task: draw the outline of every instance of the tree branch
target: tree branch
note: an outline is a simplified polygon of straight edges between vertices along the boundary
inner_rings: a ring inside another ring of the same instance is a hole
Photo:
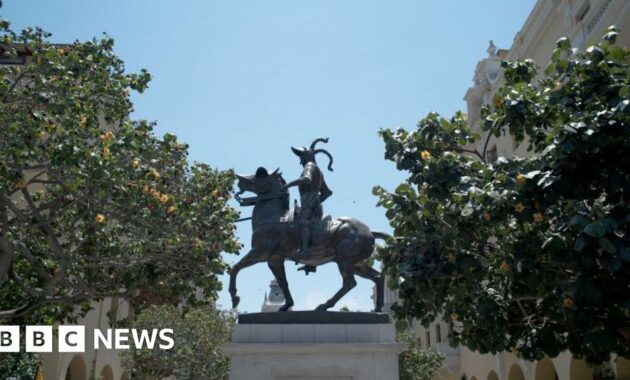
[[[19,250],[16,250],[16,253],[23,255],[26,260],[28,261],[39,276],[46,280],[50,280],[51,276],[46,270],[45,268],[38,260],[28,249],[23,243],[19,243],[20,245]]]
[[[14,256],[15,250],[14,246],[6,239],[3,231],[0,235],[0,284],[1,284],[8,279],[8,273]]]
[[[4,98],[3,96],[2,102],[5,103],[8,99],[9,94],[14,90],[17,85],[24,77],[29,71],[27,70],[25,70],[19,74],[18,75],[15,80],[13,84],[9,88],[6,92]]]
[[[9,275],[12,280],[23,290],[28,294],[32,296],[37,297],[42,296],[44,292],[43,289],[29,286],[25,280],[23,279],[11,268]]]
[[[477,156],[481,160],[484,162],[485,162],[485,160],[484,156],[481,155],[477,149],[471,150],[462,148],[458,148],[459,152],[461,152],[473,154]]]
[[[488,131],[488,134],[485,141],[482,153],[483,157],[482,159],[485,163],[486,162],[485,158],[487,153],[487,150],[490,139],[492,136],[492,135],[491,131]]]
[[[18,218],[23,221],[27,223],[29,223],[29,219],[24,214],[13,202],[6,194],[2,193],[0,193],[0,203],[4,205]]]
[[[47,222],[43,220],[41,214],[37,211],[37,207],[34,202],[27,188],[22,189],[22,194],[33,211],[34,216],[37,221],[40,222],[40,226],[45,235],[49,245],[59,261],[60,267],[59,271],[57,271],[44,287],[44,293],[50,293],[55,286],[61,281],[70,265],[69,259],[66,254],[54,231]]]

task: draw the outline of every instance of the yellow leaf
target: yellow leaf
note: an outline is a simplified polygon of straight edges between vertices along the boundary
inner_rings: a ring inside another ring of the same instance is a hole
[[[508,271],[510,270],[510,266],[509,265],[506,261],[502,261],[501,266],[500,264],[500,269],[504,271]]]
[[[565,299],[564,297],[563,304],[564,308],[570,308],[574,305],[574,301],[570,298],[572,297],[566,297]]]

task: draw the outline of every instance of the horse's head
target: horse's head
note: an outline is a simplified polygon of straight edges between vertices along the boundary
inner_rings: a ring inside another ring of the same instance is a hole
[[[267,171],[264,167],[259,167],[254,175],[246,176],[237,175],[238,182],[237,184],[240,191],[243,192],[249,191],[258,195],[281,192],[283,189],[284,181],[277,169],[270,174]]]
[[[237,175],[239,192],[237,195],[246,192],[251,192],[257,195],[253,198],[243,198],[237,197],[242,206],[254,205],[256,201],[262,199],[270,199],[279,198],[283,200],[283,208],[288,209],[288,190],[283,187],[286,183],[278,169],[270,173],[263,167],[259,167],[254,175],[247,176]]]

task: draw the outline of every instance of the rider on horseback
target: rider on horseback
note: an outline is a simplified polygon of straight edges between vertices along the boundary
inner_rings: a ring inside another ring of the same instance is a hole
[[[301,235],[300,246],[296,257],[296,261],[300,261],[308,258],[312,224],[322,218],[323,214],[321,203],[325,201],[332,193],[325,182],[323,174],[315,160],[315,155],[318,153],[326,154],[329,158],[328,170],[332,171],[332,165],[333,159],[329,152],[323,149],[315,149],[315,145],[319,142],[327,143],[329,138],[319,138],[314,140],[308,149],[304,147],[300,148],[292,147],[292,151],[300,158],[300,163],[304,168],[301,177],[285,185],[285,189],[298,185],[300,196],[301,209],[299,217],[299,224],[301,228]]]

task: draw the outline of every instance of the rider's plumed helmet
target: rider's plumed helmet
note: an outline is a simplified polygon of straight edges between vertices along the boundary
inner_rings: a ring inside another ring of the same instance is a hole
[[[311,144],[309,148],[303,147],[291,147],[292,151],[299,157],[302,163],[315,162],[315,155],[319,153],[325,154],[329,159],[328,170],[333,171],[332,167],[333,159],[330,153],[324,149],[315,149],[315,147],[318,142],[322,142],[327,143],[329,138],[316,138]]]

